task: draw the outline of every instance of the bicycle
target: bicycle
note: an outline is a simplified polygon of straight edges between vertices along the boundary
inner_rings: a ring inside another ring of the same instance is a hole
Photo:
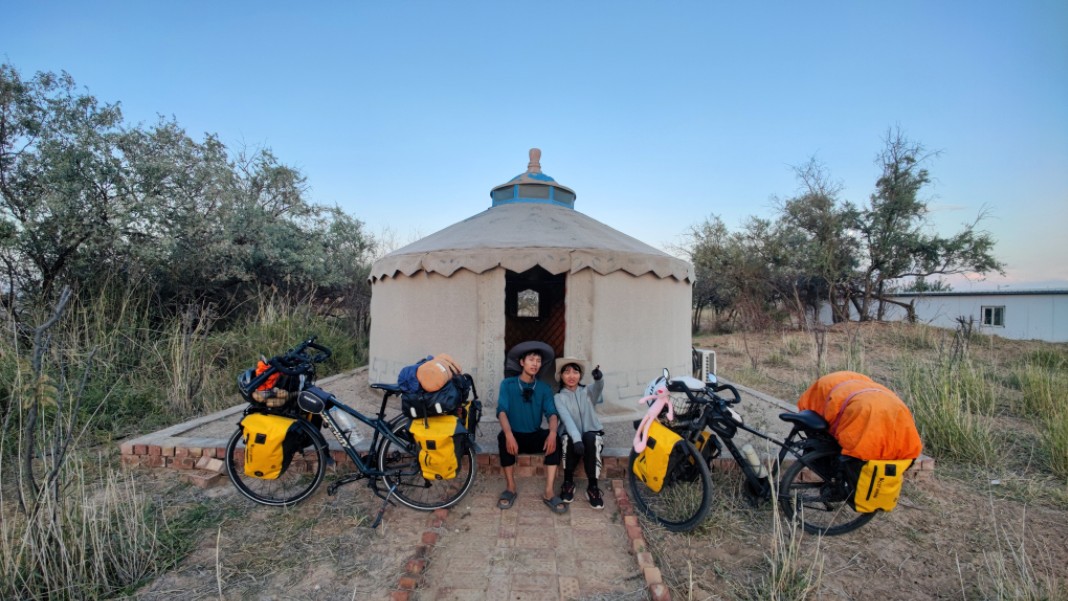
[[[365,478],[375,495],[384,500],[371,527],[378,525],[388,504],[394,499],[412,509],[428,511],[452,506],[465,496],[473,484],[477,469],[476,453],[472,432],[465,437],[456,477],[448,480],[427,480],[423,476],[419,461],[419,448],[409,432],[410,419],[402,414],[386,420],[386,408],[390,397],[401,395],[401,389],[394,384],[372,383],[371,388],[383,391],[381,406],[376,416],[370,417],[338,400],[334,395],[314,385],[315,366],[329,358],[333,352],[310,337],[285,353],[266,361],[268,367],[259,374],[252,368],[239,376],[239,389],[249,404],[244,413],[267,412],[295,418],[299,449],[294,453],[287,469],[276,479],[268,480],[245,475],[243,430],[240,424],[228,442],[225,452],[226,469],[230,480],[241,494],[255,502],[271,506],[291,506],[309,497],[323,482],[328,464],[333,463],[321,427],[326,425],[357,470],[340,477],[328,486],[328,495],[334,495],[340,486]],[[296,403],[289,402],[278,408],[268,408],[254,401],[252,394],[274,374],[295,378]],[[359,452],[344,434],[332,410],[342,411],[373,430],[367,452]]]
[[[658,382],[665,382],[668,393],[684,393],[685,399],[673,420],[664,424],[683,438],[681,457],[671,463],[661,492],[654,492],[636,477],[632,465],[638,453],[631,451],[628,485],[636,506],[648,517],[671,531],[691,531],[700,523],[708,512],[712,489],[710,467],[725,447],[743,474],[745,492],[753,505],[772,500],[772,479],[778,479],[776,498],[780,510],[788,520],[797,517],[807,533],[837,535],[850,532],[869,522],[876,514],[856,512],[851,503],[855,490],[855,478],[850,477],[850,463],[856,461],[841,454],[841,448],[829,432],[826,420],[814,411],[784,412],[778,417],[792,426],[790,432],[783,441],[746,425],[741,415],[731,407],[741,403],[741,396],[734,386],[720,383],[710,373],[708,383],[689,376],[673,379],[666,368]],[[734,440],[740,429],[780,447],[771,475],[748,446],[739,447]]]

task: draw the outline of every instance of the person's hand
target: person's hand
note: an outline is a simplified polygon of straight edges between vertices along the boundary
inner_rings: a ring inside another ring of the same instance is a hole
[[[546,438],[545,443],[543,447],[546,455],[551,455],[556,450],[557,442],[557,438],[555,435],[551,435]]]
[[[598,364],[592,371],[591,374],[594,380],[597,381],[602,380],[603,375]]]
[[[514,456],[518,454],[518,444],[513,434],[508,432],[506,435],[506,450],[509,454]]]
[[[579,441],[572,444],[576,455],[584,455],[585,448],[583,441]]]

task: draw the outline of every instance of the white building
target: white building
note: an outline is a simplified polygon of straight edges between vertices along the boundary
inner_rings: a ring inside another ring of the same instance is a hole
[[[905,293],[893,296],[893,300],[906,303],[914,303],[917,321],[939,327],[954,328],[958,326],[958,318],[973,319],[980,332],[1018,340],[1042,340],[1052,342],[1068,342],[1068,290],[1034,290],[1030,291],[945,292]],[[907,314],[905,308],[887,304],[885,315],[886,320],[906,320]],[[822,323],[831,323],[831,312],[826,304],[821,311]]]

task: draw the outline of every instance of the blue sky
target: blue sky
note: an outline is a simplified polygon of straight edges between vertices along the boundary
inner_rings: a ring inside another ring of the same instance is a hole
[[[933,227],[947,236],[986,209],[990,216],[982,225],[998,239],[996,253],[1007,265],[1006,276],[990,276],[976,288],[1068,285],[1068,2],[763,2],[420,2],[275,3],[271,2],[0,2],[6,23],[0,55],[23,73],[65,70],[98,99],[121,103],[127,123],[153,123],[159,115],[172,116],[195,138],[214,132],[230,147],[265,147],[307,175],[312,202],[339,206],[400,245],[489,208],[489,189],[526,170],[528,148],[541,147],[543,171],[578,193],[576,209],[656,247],[681,243],[688,228],[714,213],[736,229],[750,216],[772,216],[774,197],[787,198],[798,191],[792,168],[815,156],[844,187],[841,198],[864,203],[879,173],[873,161],[891,127],[939,154],[928,166],[935,182],[927,191]]]

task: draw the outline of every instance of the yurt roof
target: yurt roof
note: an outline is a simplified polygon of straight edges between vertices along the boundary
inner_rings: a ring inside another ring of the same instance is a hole
[[[667,254],[573,209],[575,193],[540,171],[540,152],[533,148],[528,171],[493,189],[491,208],[386,255],[373,264],[370,276],[374,280],[402,275],[410,276],[421,271],[449,276],[462,268],[478,274],[500,266],[519,273],[538,265],[553,274],[575,273],[588,268],[602,275],[621,270],[637,277],[651,272],[661,278],[671,277],[681,281],[692,281],[694,273],[690,263]]]

